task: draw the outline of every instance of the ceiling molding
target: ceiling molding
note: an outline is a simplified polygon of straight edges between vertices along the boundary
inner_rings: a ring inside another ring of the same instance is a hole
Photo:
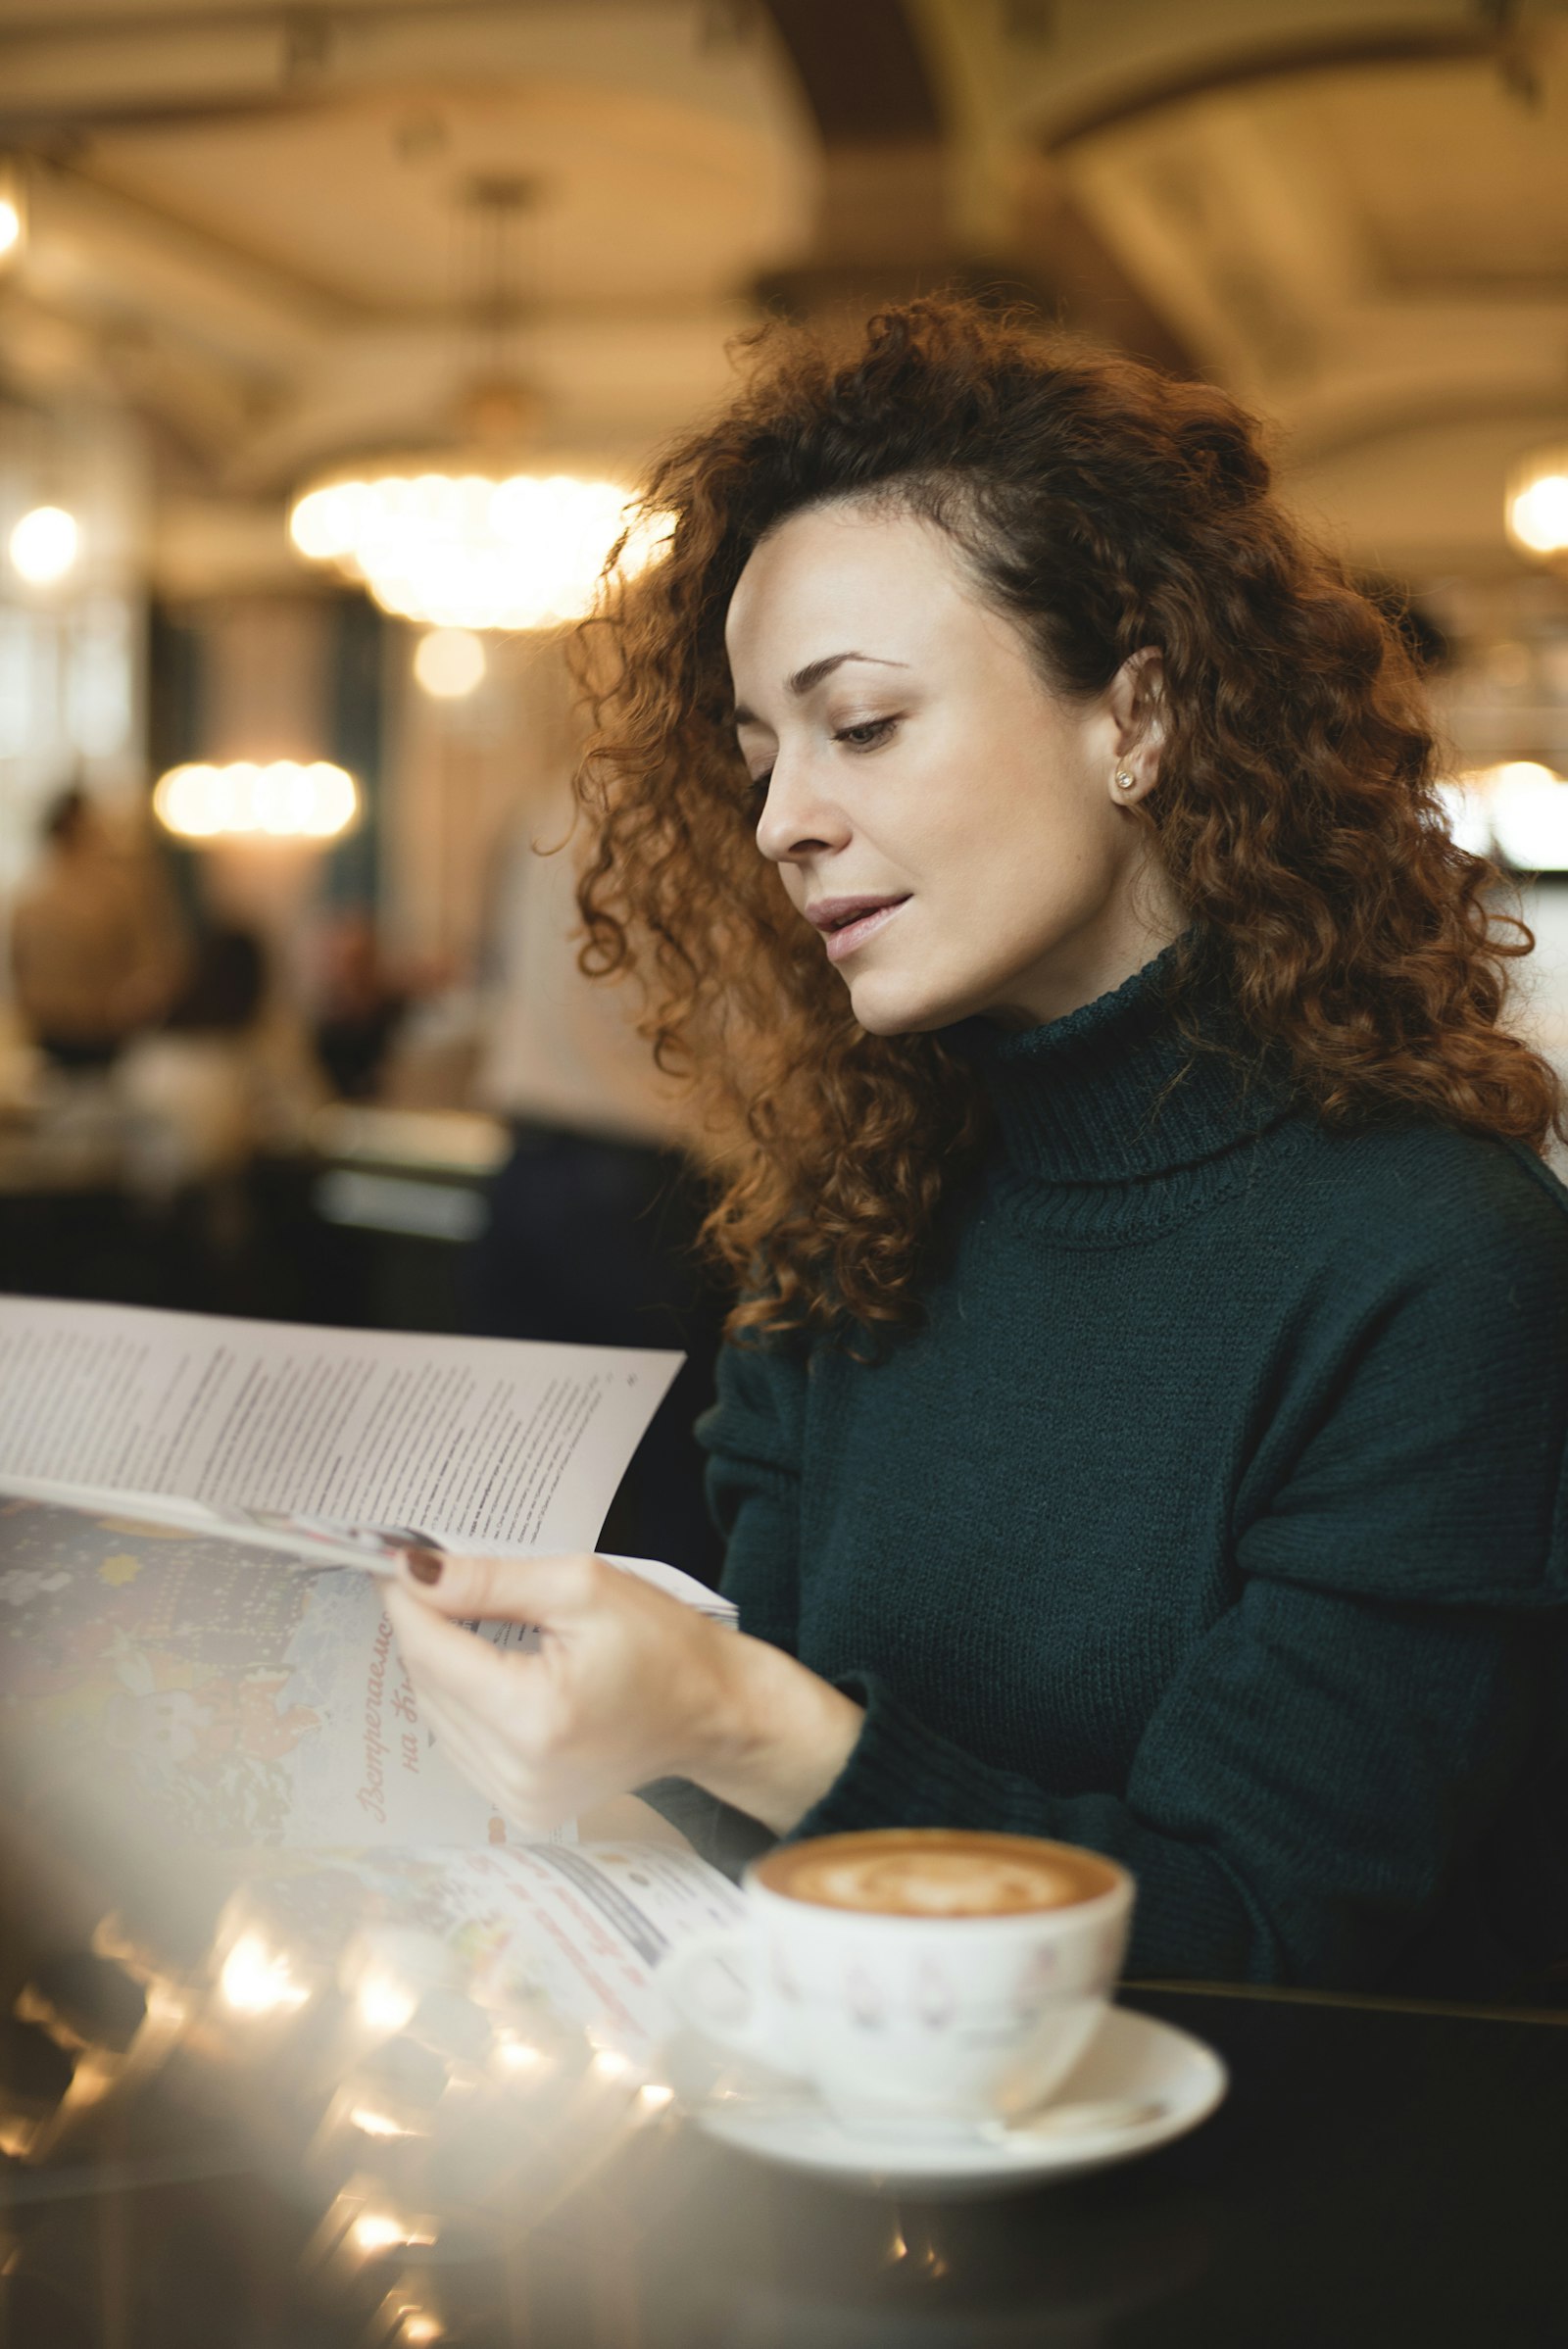
[[[1178,105],[1232,90],[1299,78],[1302,74],[1380,67],[1466,61],[1503,61],[1504,52],[1494,30],[1481,24],[1440,26],[1395,33],[1382,28],[1360,34],[1339,30],[1327,36],[1305,36],[1187,67],[1174,67],[1153,79],[1128,84],[1111,94],[1088,102],[1038,134],[1047,153],[1059,154],[1084,141]]]
[[[1479,396],[1473,393],[1402,398],[1397,404],[1353,423],[1288,434],[1281,452],[1281,470],[1290,473],[1366,449],[1384,441],[1406,440],[1419,432],[1473,425],[1517,424],[1523,429],[1541,428],[1568,437],[1568,385],[1557,395],[1498,394]]]

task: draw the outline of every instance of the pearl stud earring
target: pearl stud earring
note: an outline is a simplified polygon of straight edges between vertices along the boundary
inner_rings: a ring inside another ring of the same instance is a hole
[[[1115,775],[1115,782],[1118,788],[1125,790],[1135,788],[1137,779],[1133,774],[1123,769],[1117,769]]]

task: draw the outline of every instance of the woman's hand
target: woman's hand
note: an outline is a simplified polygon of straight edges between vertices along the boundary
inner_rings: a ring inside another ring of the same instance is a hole
[[[860,1732],[861,1708],[779,1650],[721,1626],[595,1554],[571,1553],[527,1560],[466,1558],[414,1550],[385,1599],[421,1712],[455,1766],[520,1827],[541,1832],[662,1776],[686,1777],[783,1834],[838,1777]],[[446,1617],[497,1619],[540,1627],[538,1652],[503,1652]]]

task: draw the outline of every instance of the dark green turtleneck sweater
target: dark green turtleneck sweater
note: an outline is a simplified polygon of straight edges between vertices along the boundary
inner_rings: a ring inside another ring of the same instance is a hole
[[[922,1292],[928,1326],[864,1367],[818,1341],[720,1351],[716,1404],[696,1423],[741,1627],[783,1647],[867,1707],[849,1765],[794,1833],[952,1823],[1063,1837],[1118,1857],[1140,1884],[1130,1968],[1144,1974],[1505,1996],[1568,1949],[1568,1192],[1527,1149],[1412,1119],[1348,1135],[1329,1132],[1275,1073],[1244,1090],[1223,1060],[1189,1055],[1161,999],[1174,949],[1111,994],[1027,1032],[967,1018],[941,1034],[978,1072],[996,1114],[987,1164],[950,1206]],[[1232,1020],[1212,978],[1191,995],[1206,1023]]]

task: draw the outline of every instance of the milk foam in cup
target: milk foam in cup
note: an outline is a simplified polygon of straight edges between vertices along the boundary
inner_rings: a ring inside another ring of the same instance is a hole
[[[682,1945],[662,1967],[660,1979],[673,2011],[706,2037],[812,2083],[840,2120],[853,2127],[910,2122],[953,2130],[1023,2113],[1045,2102],[1086,2050],[1106,2010],[1123,1963],[1135,1889],[1129,1873],[1101,1854],[1046,1839],[963,1830],[891,1829],[818,1837],[777,1847],[750,1865],[743,1880],[748,1914],[739,1929]]]

